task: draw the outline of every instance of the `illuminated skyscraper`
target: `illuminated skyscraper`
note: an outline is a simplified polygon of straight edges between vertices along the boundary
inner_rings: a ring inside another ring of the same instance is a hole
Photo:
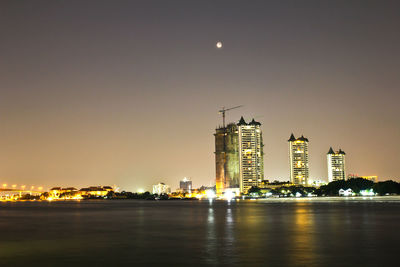
[[[242,116],[238,124],[228,124],[226,128],[220,128],[216,129],[215,138],[215,144],[216,148],[215,152],[216,166],[216,186],[217,194],[222,194],[227,188],[240,188],[240,192],[245,193],[252,186],[257,186],[264,176],[263,169],[263,150],[262,135],[260,127],[260,123],[253,120],[247,124]]]
[[[238,124],[239,149],[240,171],[239,169],[240,177],[240,191],[245,194],[253,186],[258,186],[264,178],[263,154],[263,150],[262,133],[260,127],[262,123],[256,122],[254,119],[249,123],[247,125],[242,116]]]
[[[307,185],[309,177],[309,168],[308,145],[308,139],[302,136],[296,139],[292,133],[289,140],[288,139],[289,145],[290,169],[290,177],[291,183],[301,185]]]
[[[345,168],[345,152],[340,149],[339,150],[339,151],[334,152],[332,148],[331,146],[327,154],[328,174],[328,178],[329,182],[340,180],[344,180],[346,179]]]

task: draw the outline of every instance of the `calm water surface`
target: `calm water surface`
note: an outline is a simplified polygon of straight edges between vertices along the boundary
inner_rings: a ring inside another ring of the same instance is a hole
[[[216,201],[212,203],[205,201],[132,201],[34,202],[0,203],[0,266],[136,266],[149,265],[180,266],[184,265],[241,266],[388,266],[400,261],[400,197],[384,197],[364,200],[360,198],[346,200],[342,198],[247,201],[230,202]]]

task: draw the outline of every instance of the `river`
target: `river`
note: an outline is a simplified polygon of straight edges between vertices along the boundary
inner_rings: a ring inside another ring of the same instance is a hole
[[[181,266],[185,265],[202,266],[382,266],[388,266],[399,260],[400,226],[400,197],[386,197],[360,198],[314,198],[226,201],[148,201],[128,200],[52,202],[0,202],[0,266],[139,266],[148,265]]]

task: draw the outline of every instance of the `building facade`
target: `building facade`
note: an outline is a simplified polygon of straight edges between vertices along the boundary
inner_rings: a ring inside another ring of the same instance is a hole
[[[216,129],[215,138],[216,181],[216,190],[219,195],[229,188],[240,188],[240,193],[247,193],[248,189],[259,184],[263,179],[264,175],[263,152],[262,132],[260,128],[261,124],[253,119],[250,123],[246,123],[242,116],[238,124],[229,124],[224,128],[220,128]]]
[[[224,129],[223,127],[216,129],[215,138],[215,151],[216,173],[216,193],[219,195],[223,193],[226,188],[238,188],[240,183],[239,180],[239,162],[238,129],[236,124],[230,123]]]
[[[238,125],[239,147],[239,162],[240,170],[239,168],[240,180],[240,191],[245,194],[253,186],[257,186],[261,183],[264,178],[263,153],[263,148],[262,133],[260,127],[261,123],[257,122],[253,119],[250,123],[247,124],[242,117],[237,125]]]
[[[180,181],[180,185],[179,189],[184,193],[191,193],[192,189],[192,181],[188,179],[185,177],[184,179]]]
[[[290,180],[292,184],[301,185],[308,185],[309,175],[309,163],[308,146],[309,140],[303,136],[296,139],[292,133],[288,141],[289,143],[289,149],[290,171]]]
[[[156,185],[153,185],[153,194],[157,194],[159,195],[163,194],[167,194],[171,193],[171,190],[169,186],[163,183],[160,183]]]
[[[331,146],[327,154],[328,175],[328,181],[330,182],[340,180],[344,180],[346,179],[345,166],[345,152],[340,149],[339,150],[339,151],[334,152]]]

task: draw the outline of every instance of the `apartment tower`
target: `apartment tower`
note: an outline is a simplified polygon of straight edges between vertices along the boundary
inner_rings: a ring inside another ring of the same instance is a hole
[[[262,124],[253,120],[247,124],[242,116],[238,124],[230,123],[224,129],[223,127],[216,129],[215,138],[216,181],[216,186],[217,194],[222,194],[226,189],[233,188],[240,188],[240,193],[246,193],[253,186],[258,186],[263,179],[264,174],[263,167],[263,150],[262,133],[260,127]]]
[[[263,154],[263,150],[262,133],[260,127],[261,123],[257,122],[253,119],[252,121],[247,124],[242,116],[240,120],[237,126],[238,126],[239,148],[239,154],[240,168],[239,172],[240,176],[240,193],[246,193],[253,186],[258,186],[264,178]]]
[[[288,141],[289,143],[290,172],[290,179],[291,183],[298,185],[308,185],[309,173],[309,163],[308,148],[308,144],[309,140],[302,135],[302,136],[296,139],[292,133]]]
[[[327,154],[328,175],[328,178],[329,182],[340,180],[344,180],[346,179],[345,168],[345,152],[340,149],[339,150],[339,151],[334,152],[331,146]]]

